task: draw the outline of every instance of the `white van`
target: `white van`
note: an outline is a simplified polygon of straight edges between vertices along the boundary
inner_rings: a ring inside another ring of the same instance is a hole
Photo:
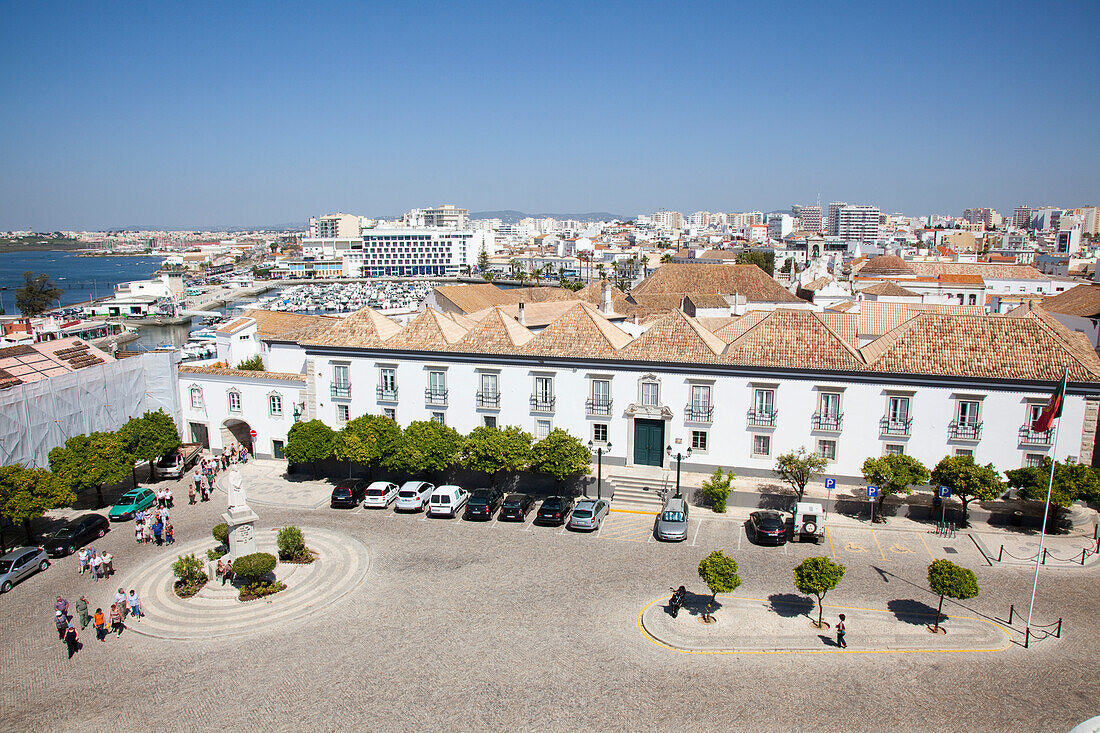
[[[796,541],[803,541],[810,539],[816,542],[824,538],[825,531],[824,512],[822,505],[818,503],[804,502],[796,502],[793,520],[792,538]]]
[[[427,516],[442,516],[455,517],[459,511],[464,507],[470,496],[469,492],[455,485],[443,485],[438,487],[432,492],[427,509]]]

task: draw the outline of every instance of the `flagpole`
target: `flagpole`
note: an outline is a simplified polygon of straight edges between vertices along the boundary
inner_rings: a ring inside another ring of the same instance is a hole
[[[1045,503],[1041,530],[1039,547],[1036,559],[1033,587],[1025,630],[1030,628],[1037,589],[1037,584],[1040,566],[1045,543],[1045,531],[1047,524],[1051,498],[1055,465],[1057,461],[1057,448],[1060,425],[1060,415],[1055,425],[1050,475],[1048,482],[1048,490]],[[1068,366],[1062,379],[1068,381]],[[1064,393],[1062,397],[1063,403],[1065,398]]]

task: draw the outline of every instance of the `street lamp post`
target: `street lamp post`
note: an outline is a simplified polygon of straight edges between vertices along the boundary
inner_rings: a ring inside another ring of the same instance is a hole
[[[608,442],[597,448],[591,439],[588,443],[588,448],[596,450],[598,460],[597,483],[597,498],[602,500],[602,457],[604,450],[611,450],[611,443]]]
[[[676,486],[676,498],[681,496],[680,484],[681,466],[682,459],[686,457],[690,457],[692,453],[691,447],[687,447],[686,452],[682,453],[678,451],[674,453],[671,445],[666,447],[667,455],[676,459],[677,463]]]

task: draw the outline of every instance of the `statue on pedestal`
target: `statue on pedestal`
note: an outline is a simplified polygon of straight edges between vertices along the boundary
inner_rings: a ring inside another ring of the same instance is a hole
[[[229,543],[229,552],[227,557],[231,561],[242,556],[256,552],[254,524],[258,519],[258,515],[247,506],[242,474],[235,467],[228,476],[227,499],[228,511],[222,516],[228,527]]]

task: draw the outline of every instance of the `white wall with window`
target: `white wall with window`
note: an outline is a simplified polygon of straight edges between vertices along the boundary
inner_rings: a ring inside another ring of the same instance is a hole
[[[270,457],[274,451],[274,441],[280,441],[284,446],[290,426],[294,423],[294,411],[302,412],[306,386],[305,375],[300,379],[273,377],[264,372],[255,372],[245,378],[236,372],[231,375],[196,372],[181,372],[180,392],[185,426],[192,423],[205,427],[211,450],[218,452],[225,447],[222,427],[228,423],[246,423],[249,429],[258,432],[253,442],[254,450],[259,457]],[[197,407],[190,399],[193,394],[203,398]],[[333,419],[334,413],[330,412],[326,422]]]

